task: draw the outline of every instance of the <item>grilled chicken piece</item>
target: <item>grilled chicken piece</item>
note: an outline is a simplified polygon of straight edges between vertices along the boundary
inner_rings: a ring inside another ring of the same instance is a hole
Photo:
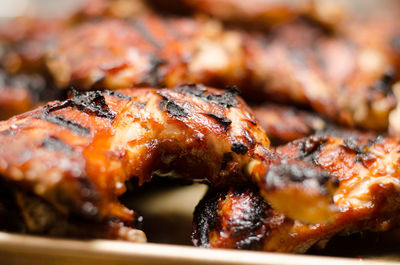
[[[276,145],[285,143],[311,135],[318,131],[324,131],[330,125],[323,119],[314,113],[301,110],[289,106],[274,104],[265,104],[261,106],[256,106],[252,108],[255,116],[271,141],[271,144]]]
[[[352,127],[357,126],[365,129],[378,130],[387,130],[389,113],[394,107],[396,103],[391,88],[398,77],[398,53],[388,53],[386,46],[378,48],[366,43],[362,44],[352,40],[353,36],[330,35],[314,25],[304,20],[294,22],[277,28],[270,33],[267,45],[253,49],[254,57],[260,63],[256,63],[259,74],[264,73],[264,93],[270,98],[283,102],[291,102],[308,106],[318,113],[338,122]],[[390,39],[386,38],[385,42],[390,43]],[[265,54],[264,58],[260,54]]]
[[[72,26],[88,20],[96,19],[100,17],[116,17],[120,18],[133,17],[139,13],[141,14],[150,12],[141,1],[137,1],[117,0],[113,1],[107,0],[91,0],[82,6],[77,7],[77,10],[73,10],[59,18],[21,17],[5,22],[0,23],[0,119],[2,119],[28,111],[36,107],[39,101],[46,101],[57,99],[65,99],[65,93],[55,86],[53,80],[49,75],[48,70],[45,64],[45,55],[51,43],[56,39],[68,28]]]
[[[72,85],[79,89],[87,89],[107,87],[113,89],[130,86],[165,86],[170,87],[186,82],[195,82],[219,87],[223,84],[236,85],[241,89],[245,98],[251,101],[277,101],[310,107],[318,113],[332,120],[348,126],[381,131],[387,130],[389,112],[395,107],[396,103],[391,87],[398,77],[397,54],[377,45],[362,44],[348,36],[328,34],[323,28],[307,20],[300,19],[276,28],[266,37],[247,34],[237,30],[224,30],[218,22],[207,20],[177,19],[164,19],[152,16],[147,16],[130,22],[118,20],[107,20],[85,23],[66,32],[49,52],[47,64],[60,87]]]
[[[261,127],[257,124],[250,110],[241,99],[236,96],[237,90],[220,91],[195,85],[188,85],[170,89],[159,90],[151,89],[128,89],[116,91],[74,93],[70,99],[62,102],[52,102],[43,107],[0,123],[0,175],[11,184],[46,201],[61,214],[69,218],[76,216],[84,220],[104,224],[110,219],[130,225],[136,214],[119,203],[118,196],[125,192],[125,181],[135,176],[140,184],[150,180],[153,173],[162,174],[170,173],[188,179],[206,179],[214,186],[223,186],[250,181],[257,184],[267,198],[272,194],[275,200],[281,193],[288,203],[307,204],[311,211],[297,211],[293,209],[287,215],[311,222],[325,222],[335,218],[335,207],[330,207],[334,185],[327,174],[317,169],[309,163],[287,159],[281,160],[269,152],[269,141]],[[292,165],[305,173],[303,182],[290,172],[284,172],[287,188],[282,187],[277,179],[282,172],[273,171],[270,175],[268,168],[278,167],[283,163],[287,166]],[[317,175],[307,175],[307,170],[313,170]],[[310,201],[318,202],[315,208]],[[280,187],[275,187],[273,183],[278,183]]]
[[[223,86],[243,83],[246,76],[245,51],[242,47],[243,39],[239,32],[229,31],[225,32],[220,24],[211,20],[175,19],[166,19],[154,16],[146,16],[132,21],[105,19],[99,22],[88,22],[71,29],[61,36],[53,49],[49,50],[47,64],[59,86],[64,87],[72,84],[78,89],[89,89],[106,87],[110,89],[115,89],[132,86],[164,86],[172,87],[182,83],[191,82],[198,82]]]
[[[341,210],[334,222],[327,224],[314,224],[310,225],[288,218],[266,202],[253,187],[244,187],[210,191],[199,204],[195,211],[193,241],[197,246],[231,248],[243,248],[260,249],[268,251],[291,252],[301,253],[305,252],[312,246],[324,247],[330,238],[335,235],[345,235],[367,230],[378,231],[385,231],[399,226],[400,203],[398,199],[400,190],[398,162],[399,158],[399,148],[398,141],[393,139],[373,138],[363,135],[356,137],[341,138],[328,135],[319,135],[292,142],[285,146],[276,148],[277,154],[312,162],[319,167],[330,172],[333,176],[337,176],[340,184],[334,195],[335,205]]]
[[[78,5],[75,10],[71,10],[58,18],[42,18],[38,13],[37,17],[31,16],[19,17],[6,22],[0,23],[0,47],[1,63],[4,69],[11,73],[22,72],[30,72],[41,73],[46,70],[44,67],[44,55],[47,50],[49,45],[57,38],[64,33],[64,31],[74,25],[90,20],[107,17],[124,18],[134,17],[139,14],[142,15],[150,12],[142,1],[138,0],[133,1],[125,0],[90,0],[80,6]]]
[[[249,27],[254,27],[264,29],[269,29],[270,27],[285,23],[302,16],[307,17],[324,25],[331,27],[338,24],[344,18],[345,12],[344,6],[330,1],[311,1],[307,0],[289,1],[263,0],[250,0],[246,1],[234,0],[222,0],[218,1],[206,0],[176,0],[167,2],[158,0],[147,0],[157,10],[181,14],[194,14],[199,13],[206,14],[231,24],[240,24]]]

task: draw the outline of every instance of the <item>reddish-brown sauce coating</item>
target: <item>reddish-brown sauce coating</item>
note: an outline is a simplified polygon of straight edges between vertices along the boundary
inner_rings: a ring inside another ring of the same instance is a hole
[[[282,156],[287,156],[312,162],[328,171],[339,179],[339,188],[335,191],[334,200],[339,210],[336,218],[333,222],[326,224],[306,224],[288,218],[268,205],[253,188],[232,188],[225,190],[215,190],[210,192],[197,207],[195,213],[193,238],[195,245],[219,248],[249,248],[262,249],[268,251],[291,252],[303,253],[313,246],[324,247],[331,237],[338,234],[343,235],[369,230],[376,231],[385,231],[399,226],[398,214],[400,209],[398,199],[399,183],[398,152],[399,148],[397,140],[392,139],[361,137],[340,138],[328,135],[309,137],[277,148],[277,153]],[[251,245],[242,244],[252,240],[258,243]]]

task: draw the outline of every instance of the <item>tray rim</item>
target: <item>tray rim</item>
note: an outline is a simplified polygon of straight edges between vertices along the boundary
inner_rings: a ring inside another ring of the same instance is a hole
[[[116,261],[120,264],[132,264],[132,260],[137,264],[157,264],[157,262],[173,262],[173,264],[263,264],[271,265],[276,264],[287,265],[291,264],[302,265],[328,265],[332,264],[355,265],[363,264],[374,265],[380,265],[399,264],[398,262],[369,259],[332,257],[303,254],[289,254],[273,253],[254,251],[199,248],[188,246],[152,243],[134,243],[121,241],[103,240],[96,239],[92,240],[74,240],[68,239],[50,238],[38,236],[15,234],[0,232],[0,248],[1,256],[3,261],[9,258],[17,259],[25,254],[29,254],[44,257],[51,255],[52,258],[57,257],[67,257],[78,262],[83,255],[86,259],[92,260],[99,259]]]

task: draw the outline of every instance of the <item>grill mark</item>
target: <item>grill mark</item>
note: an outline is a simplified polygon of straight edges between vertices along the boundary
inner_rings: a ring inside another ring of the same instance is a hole
[[[241,213],[241,219],[231,218],[229,220],[229,224],[231,228],[231,236],[240,240],[236,242],[236,249],[262,249],[266,228],[264,223],[266,216],[266,212],[269,206],[257,191],[255,187],[245,189],[240,187],[237,187],[232,191],[233,195],[239,198],[244,197],[248,204],[239,204]]]
[[[99,91],[91,91],[80,93],[75,90],[72,90],[72,98],[67,100],[68,104],[72,106],[77,107],[78,109],[87,113],[95,114],[96,116],[106,118],[112,120],[115,118],[116,114],[112,111],[109,108],[105,101],[104,95]]]
[[[317,157],[319,152],[321,148],[327,141],[328,140],[326,136],[312,136],[303,140],[299,143],[300,149],[300,154],[298,157],[299,160],[310,162],[317,164]]]
[[[52,150],[57,150],[61,151],[65,153],[72,153],[73,151],[72,147],[68,145],[57,137],[55,136],[48,136],[42,141],[41,146],[43,148],[49,149]]]
[[[367,168],[368,168],[370,164],[376,160],[376,156],[368,152],[368,148],[375,143],[380,141],[380,136],[373,140],[368,141],[366,145],[359,146],[356,141],[357,140],[352,137],[350,137],[344,140],[343,148],[344,146],[348,151],[353,152],[356,154],[355,160],[357,163],[360,162]]]
[[[113,111],[111,111],[105,101],[103,94],[99,91],[91,91],[80,93],[75,90],[72,90],[72,98],[66,100],[60,103],[56,103],[51,106],[46,106],[46,110],[47,114],[67,107],[74,107],[81,111],[82,111],[88,114],[93,114],[99,117],[106,118],[110,120],[114,119],[116,115]]]
[[[395,75],[395,70],[392,68],[390,68],[385,71],[385,72],[381,77],[380,79],[375,82],[372,86],[372,89],[383,93],[386,95],[391,95],[393,94],[392,85],[394,81]]]
[[[375,138],[370,140],[369,139],[366,145],[368,147],[372,146],[373,145],[378,144],[384,141],[384,137],[380,135]]]
[[[77,134],[84,136],[90,136],[90,128],[85,127],[73,121],[69,120],[62,116],[54,116],[49,114],[44,111],[42,113],[37,116],[37,117],[41,119],[49,122],[66,128]]]
[[[218,114],[210,113],[206,113],[204,114],[212,118],[218,122],[224,129],[226,131],[228,130],[230,125],[232,122],[231,120],[224,116]]]
[[[232,142],[231,149],[232,151],[238,154],[242,154],[243,155],[247,153],[249,149],[248,148],[245,144],[238,142],[234,142],[233,144]]]
[[[148,83],[150,86],[154,86],[158,87],[161,85],[162,81],[162,75],[160,71],[159,72],[160,67],[166,64],[168,62],[163,59],[159,57],[154,54],[151,53],[149,54],[150,58],[150,68],[148,72],[144,75],[143,80],[144,83]]]
[[[129,96],[117,91],[108,90],[104,90],[106,91],[103,91],[103,95],[104,94],[117,98],[125,100],[132,100],[132,97]]]
[[[190,84],[181,85],[173,89],[176,91],[189,95],[194,96],[209,102],[215,103],[223,107],[229,108],[237,106],[237,97],[235,97],[241,93],[234,85],[233,87],[227,86],[223,94],[215,94],[207,90],[204,86],[196,84],[188,83]]]
[[[254,148],[255,144],[256,144],[255,141],[255,140],[248,130],[244,129],[243,132],[243,134],[246,140],[250,146],[250,147]]]
[[[192,235],[192,241],[195,246],[205,247],[209,247],[209,238],[210,232],[220,227],[220,220],[218,217],[218,209],[219,201],[225,197],[227,191],[222,192],[218,192],[209,190],[203,198],[195,208],[194,213],[193,221],[194,227]]]
[[[161,49],[164,44],[155,39],[151,32],[148,30],[147,26],[142,23],[142,21],[136,20],[137,21],[132,21],[132,23],[131,23],[136,29],[146,42],[150,43],[153,47],[157,49]]]
[[[166,96],[161,92],[157,92],[155,93],[159,94],[162,98],[160,102],[160,106],[161,110],[166,111],[173,116],[178,117],[187,117],[187,116],[189,113],[181,106],[177,103],[176,104],[175,100]]]
[[[235,244],[237,249],[262,249],[264,239],[267,234],[266,213],[270,207],[259,194],[254,187],[235,187],[230,188],[214,189],[209,190],[204,197],[195,208],[193,224],[194,228],[192,236],[192,241],[196,246],[209,247],[209,240],[211,233],[215,232],[219,233],[223,231],[230,234],[230,238]],[[228,223],[222,224],[221,217],[218,213],[222,206],[222,202],[226,200],[237,204],[233,213],[240,213],[241,218],[231,218],[234,216],[230,214]]]
[[[355,139],[351,137],[344,139],[344,144],[343,146],[350,151],[351,151],[357,154],[358,155],[364,154],[363,148],[357,145],[357,143]]]
[[[266,176],[267,190],[274,190],[284,188],[288,186],[291,183],[296,184],[294,183],[315,182],[314,188],[315,186],[321,193],[325,195],[330,194],[325,184],[332,178],[332,184],[336,185],[336,178],[327,171],[321,169],[307,164],[300,163],[297,161],[293,161],[293,162],[277,164],[278,165],[271,165]]]

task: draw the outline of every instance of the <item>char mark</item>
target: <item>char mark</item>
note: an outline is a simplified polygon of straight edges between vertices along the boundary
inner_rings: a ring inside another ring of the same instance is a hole
[[[137,20],[136,21],[132,21],[132,23],[131,23],[136,29],[146,42],[150,43],[153,47],[157,49],[161,49],[163,46],[164,45],[157,40],[156,40],[152,34],[148,29],[146,25],[144,25],[141,21]]]
[[[364,154],[364,152],[363,148],[359,146],[354,138],[350,137],[345,139],[344,140],[344,146],[346,149],[355,153],[358,155],[360,155]]]
[[[162,75],[159,68],[167,63],[167,61],[159,57],[154,54],[151,53],[149,54],[150,58],[150,67],[149,71],[145,74],[142,80],[142,82],[147,84],[150,86],[154,87],[158,87],[161,85],[162,81]]]
[[[322,135],[317,135],[309,137],[299,141],[300,153],[298,159],[316,164],[317,158],[319,151],[323,145],[327,142],[328,138],[326,136]]]
[[[337,183],[337,179],[327,171],[321,169],[299,161],[289,161],[285,164],[283,160],[282,163],[276,165],[271,165],[266,175],[265,181],[267,185],[267,190],[284,189],[292,184],[296,185],[301,183],[304,188],[311,187],[317,187],[320,192],[325,195],[330,194],[326,185],[329,180],[332,180],[333,185]]]
[[[69,120],[64,117],[60,116],[54,116],[45,111],[42,112],[42,113],[38,115],[38,118],[45,120],[51,123],[59,125],[68,129],[77,134],[84,136],[90,136],[90,129],[79,124],[73,121]]]
[[[255,187],[249,188],[244,188],[238,187],[233,189],[233,196],[240,198],[244,197],[246,203],[240,204],[241,218],[229,218],[229,224],[232,229],[231,237],[237,238],[236,247],[237,249],[258,250],[263,248],[263,241],[266,235],[266,231],[260,228],[265,227],[266,212],[269,206],[258,192]]]
[[[231,120],[224,116],[218,114],[210,113],[208,113],[204,114],[212,118],[218,122],[224,129],[226,131],[227,131],[229,127],[232,122]]]
[[[395,80],[395,70],[392,68],[390,68],[385,71],[385,72],[381,77],[380,79],[375,82],[372,86],[372,89],[383,93],[386,95],[392,95],[393,93],[392,86]]]
[[[379,135],[376,138],[368,140],[367,145],[366,143],[366,147],[369,147],[373,145],[378,144],[384,141],[385,138],[383,136]]]
[[[160,102],[160,108],[164,111],[166,110],[168,113],[175,117],[187,117],[189,113],[172,98],[170,98],[165,95],[161,92],[157,92],[162,98]]]
[[[76,107],[80,110],[90,114],[95,114],[96,116],[106,118],[112,120],[115,118],[116,114],[112,111],[109,108],[105,101],[104,95],[99,91],[91,91],[80,93],[75,90],[72,90],[72,98],[67,100],[68,104]]]
[[[57,150],[61,151],[65,153],[72,153],[73,151],[73,149],[59,138],[55,136],[47,136],[42,142],[41,147],[44,148],[52,150]]]
[[[254,138],[250,133],[248,130],[244,129],[243,132],[243,134],[247,142],[251,148],[255,147],[256,143],[256,142]]]
[[[206,247],[210,247],[210,237],[213,232],[221,233],[222,232],[229,233],[230,237],[229,240],[234,242],[236,249],[262,249],[264,239],[267,234],[265,224],[266,212],[270,207],[259,194],[254,187],[233,187],[229,189],[227,188],[209,190],[205,196],[196,207],[194,214],[193,226],[194,226],[192,237],[193,243],[197,246]],[[235,205],[234,212],[226,214],[232,214],[224,227],[221,221],[221,217],[218,213],[221,207],[220,203],[226,200],[239,203]]]
[[[209,238],[210,232],[220,227],[220,221],[218,217],[218,205],[220,200],[225,196],[227,191],[224,192],[208,191],[204,198],[201,200],[194,210],[193,225],[192,241],[195,246],[202,247],[209,247]]]
[[[247,153],[248,152],[248,148],[245,144],[238,142],[234,142],[231,146],[231,150],[236,153],[238,154],[242,154],[242,155]]]
[[[223,94],[215,94],[207,90],[204,86],[196,84],[185,84],[175,88],[176,91],[197,97],[209,102],[215,103],[219,105],[228,108],[237,106],[237,97],[240,93],[236,86],[231,87],[227,87]]]
[[[74,107],[81,111],[82,111],[88,114],[93,114],[99,117],[106,118],[110,120],[114,119],[116,115],[113,111],[111,111],[106,103],[102,92],[98,91],[91,91],[79,93],[79,92],[73,89],[71,93],[72,97],[60,103],[53,104],[52,106],[48,106],[46,112],[49,113],[68,107]]]
[[[379,136],[377,138],[370,140],[364,145],[359,145],[354,138],[351,137],[344,140],[343,148],[344,146],[348,151],[353,152],[356,154],[355,162],[360,162],[367,168],[376,160],[376,156],[368,151],[369,147],[375,144],[380,142],[383,138]]]
[[[132,97],[129,96],[117,91],[107,90],[103,91],[104,94],[117,98],[124,100],[132,100]]]

